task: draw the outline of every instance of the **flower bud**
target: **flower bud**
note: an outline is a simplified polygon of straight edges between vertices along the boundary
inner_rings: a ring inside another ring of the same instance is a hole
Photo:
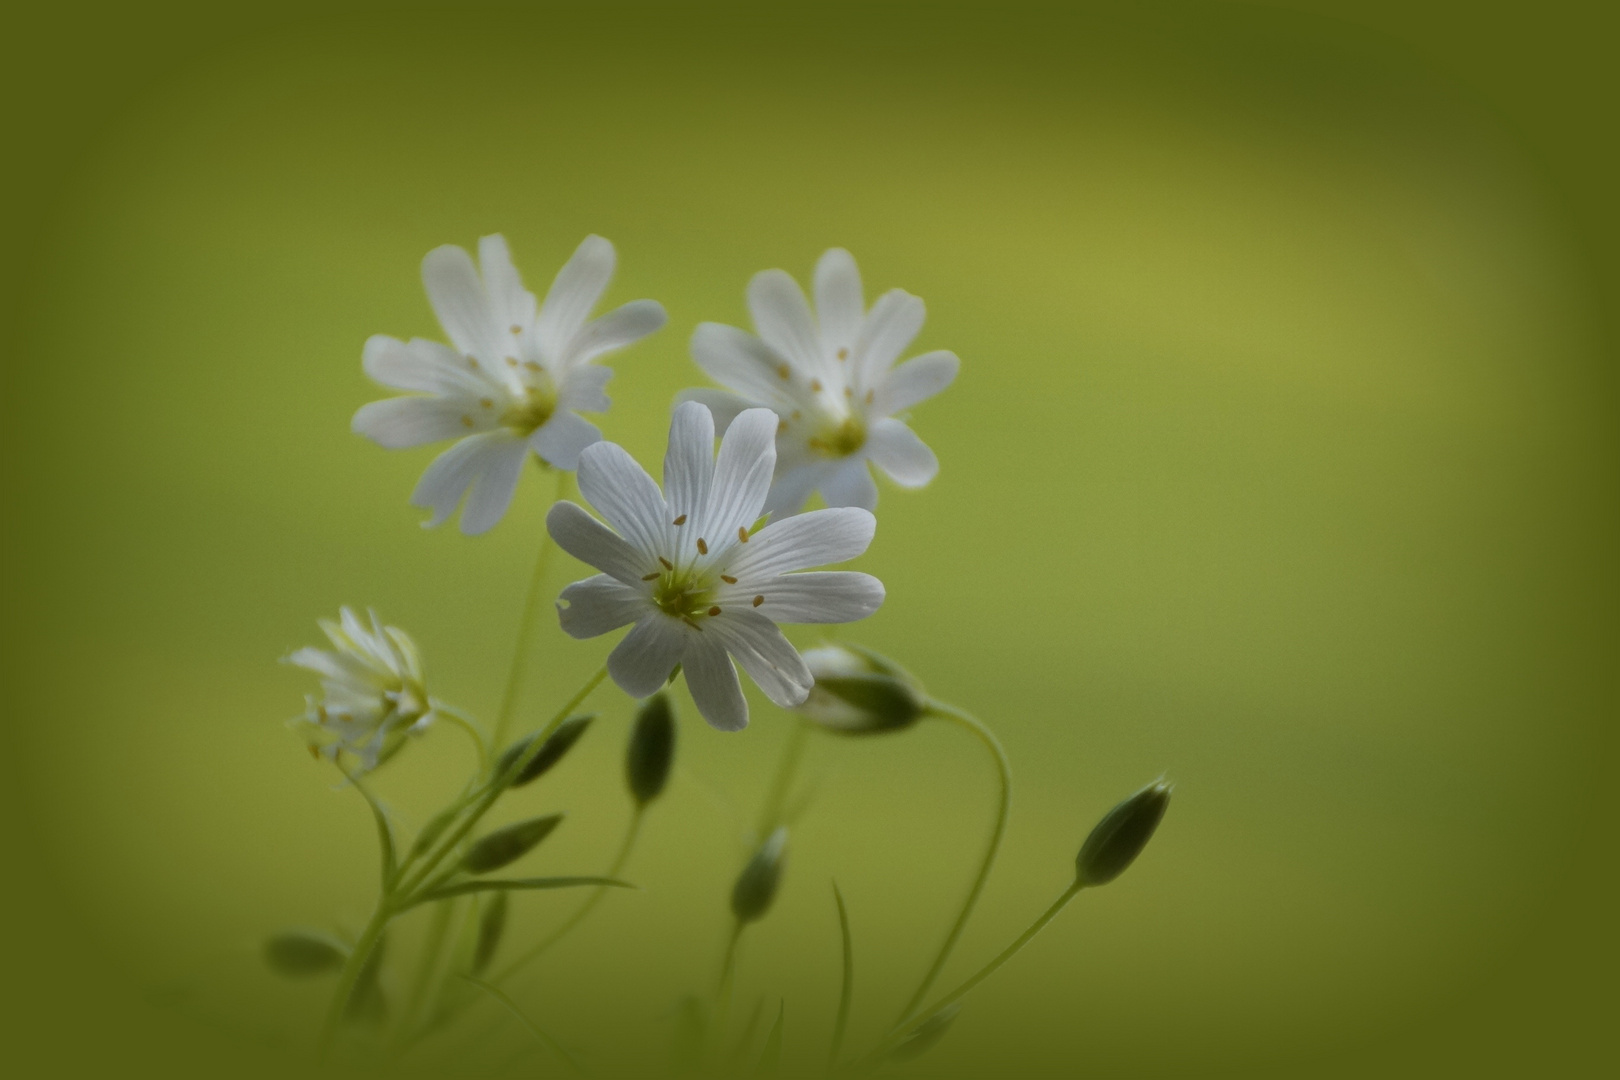
[[[509,786],[516,788],[529,784],[556,765],[568,752],[584,733],[594,719],[594,713],[572,717],[562,722],[550,735],[540,749]],[[538,732],[514,744],[503,753],[496,766],[496,776],[503,775],[529,750]]]
[[[734,886],[731,898],[732,912],[739,923],[753,922],[763,917],[771,906],[777,891],[785,859],[787,832],[786,827],[777,827],[758,849],[741,872]]]
[[[816,681],[805,701],[795,711],[831,731],[848,734],[871,734],[899,730],[911,725],[926,712],[926,699],[919,684],[899,666],[876,653],[858,646],[828,645],[804,652],[804,659]]]
[[[676,729],[673,708],[667,693],[660,691],[645,701],[639,709],[627,749],[625,765],[627,786],[638,805],[644,807],[663,791],[672,767],[676,737]]]
[[[267,963],[276,973],[288,978],[306,978],[337,971],[345,962],[348,950],[330,936],[315,931],[297,930],[286,930],[273,935],[265,941],[264,954]]]
[[[548,836],[563,819],[561,813],[525,820],[499,829],[482,837],[471,846],[462,859],[462,867],[470,873],[481,874],[502,868],[523,856]]]
[[[1160,780],[1143,788],[1117,805],[1104,816],[1087,837],[1077,857],[1077,881],[1084,887],[1106,884],[1120,875],[1138,856],[1151,838],[1167,808],[1172,788],[1170,783]]]
[[[471,968],[474,975],[482,973],[492,961],[503,936],[508,914],[509,893],[503,890],[496,892],[484,901],[479,921],[479,928]]]

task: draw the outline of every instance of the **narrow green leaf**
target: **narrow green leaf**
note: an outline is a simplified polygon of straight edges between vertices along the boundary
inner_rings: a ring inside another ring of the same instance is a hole
[[[842,946],[842,975],[839,1001],[829,1057],[829,1067],[835,1065],[842,1048],[851,1006],[853,986],[853,961],[852,940],[846,906],[837,884],[833,880],[832,885],[839,918]]]
[[[264,944],[265,961],[277,974],[290,978],[306,978],[335,972],[342,967],[348,954],[347,948],[330,936],[316,931],[296,930],[285,930],[272,935]]]
[[[508,995],[489,983],[469,975],[458,976],[492,997],[510,1012],[529,1032],[534,1038],[555,1055],[576,1074],[583,1076],[591,1075],[559,1043],[532,1022]]]
[[[763,1050],[755,1071],[756,1076],[764,1077],[775,1076],[779,1070],[782,1051],[783,1031],[783,1022],[786,1002],[780,1002],[777,1016],[767,1035]]]
[[[584,886],[606,886],[635,889],[640,887],[617,879],[593,876],[554,877],[519,879],[501,879],[470,881],[449,885],[433,890],[414,899],[409,906],[469,894],[502,890],[543,890]]]
[[[952,1004],[940,1010],[916,1027],[909,1036],[890,1051],[889,1058],[894,1061],[906,1061],[914,1059],[925,1053],[940,1041],[953,1023],[960,1010],[960,1004]]]

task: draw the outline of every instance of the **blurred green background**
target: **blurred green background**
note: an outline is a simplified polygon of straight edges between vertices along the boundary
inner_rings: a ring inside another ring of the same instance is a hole
[[[380,395],[358,368],[368,334],[440,336],[417,278],[425,251],[499,230],[537,293],[587,232],[614,240],[621,263],[608,303],[653,296],[670,310],[667,330],[617,359],[605,434],[654,464],[675,393],[701,381],[685,342],[703,319],[744,325],[748,275],[778,265],[805,280],[823,248],[848,246],[875,294],[899,285],[930,305],[916,349],[951,348],[964,360],[958,384],[915,414],[943,469],[926,493],[885,491],[867,569],[889,586],[884,610],[841,635],[885,650],[1001,733],[1018,780],[1002,863],[945,979],[954,982],[1001,946],[1066,885],[1084,832],[1115,800],[1164,771],[1179,782],[1174,807],[1146,857],[1115,885],[1088,895],[971,1000],[948,1041],[911,1071],[939,1075],[1352,1076],[1470,1061],[1585,1060],[1583,1009],[1611,1014],[1567,975],[1609,942],[1558,936],[1583,918],[1613,706],[1614,388],[1582,221],[1533,149],[1476,93],[1363,28],[1278,10],[1206,5],[1075,15],[906,8],[731,12],[358,9],[316,17],[280,8],[201,20],[165,44],[161,17],[126,29],[92,105],[65,93],[48,198],[18,206],[17,348],[5,373],[7,709],[19,933],[15,1050],[68,1073],[94,1065],[296,1072],[325,988],[278,983],[259,966],[258,940],[283,924],[359,926],[375,887],[370,818],[282,729],[311,683],[277,661],[345,603],[374,607],[420,642],[435,692],[485,717],[495,711],[545,505],[532,473],[504,523],[483,539],[421,529],[405,498],[434,451],[387,453],[348,433],[353,409]],[[989,764],[960,732],[930,726],[897,738],[814,742],[806,771],[814,787],[781,903],[745,944],[739,993],[786,999],[788,1057],[800,1071],[822,1060],[839,977],[832,875],[850,903],[858,968],[852,1039],[876,1038],[914,982],[966,886],[992,804]],[[648,892],[614,899],[517,996],[609,1072],[659,1060],[678,997],[712,983],[726,926],[723,900],[787,725],[756,694],[754,726],[730,737],[683,713],[680,771],[627,874]],[[608,690],[597,726],[553,778],[513,799],[504,816],[570,810],[534,872],[593,872],[629,814],[617,771],[630,703]],[[377,785],[419,822],[471,764],[447,729],[412,747]],[[548,622],[523,713],[535,725],[604,657],[610,642],[572,643]],[[517,930],[538,935],[573,900],[541,896],[517,903]],[[472,1052],[483,1067],[525,1046],[509,1023]],[[101,1047],[57,1034],[87,1023],[110,1034]],[[1502,1034],[1503,1015],[1544,1036],[1524,1045]],[[561,559],[554,588],[586,572]]]

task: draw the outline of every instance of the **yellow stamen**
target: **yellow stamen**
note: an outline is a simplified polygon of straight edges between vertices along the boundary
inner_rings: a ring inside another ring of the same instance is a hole
[[[480,405],[484,408],[493,408],[493,400],[487,397],[480,399]]]
[[[665,568],[667,570],[673,571],[674,569],[673,565],[664,557],[660,556],[659,561]]]
[[[700,537],[697,541],[697,549],[700,554],[705,555],[708,553],[708,547],[704,539]]]
[[[847,360],[848,356],[848,348],[840,348],[837,352],[837,358],[841,361]]]
[[[763,595],[756,595],[752,602],[752,606],[757,607],[762,605],[765,599]]]
[[[745,543],[749,541],[749,536],[745,527],[739,527],[738,532],[739,541]]]
[[[475,422],[470,415],[463,415],[461,418],[462,423],[469,428],[473,427]]]
[[[688,515],[682,514],[674,519],[673,524],[676,526],[680,526],[684,524],[687,519]]]
[[[713,606],[708,609],[708,616],[717,616],[721,614],[721,608],[718,606]]]
[[[790,378],[791,370],[788,364],[783,364],[778,367],[776,372],[781,379],[786,380]]]
[[[813,378],[810,383],[810,389],[814,392],[819,393],[823,388],[821,382]]]
[[[728,584],[735,584],[739,581],[737,578],[729,575],[722,574],[720,579]]]
[[[655,571],[646,575],[642,576],[641,580],[646,581],[652,581],[660,576],[659,572]]]

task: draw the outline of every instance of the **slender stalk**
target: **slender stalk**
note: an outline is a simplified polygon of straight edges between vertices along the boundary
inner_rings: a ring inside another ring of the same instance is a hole
[[[603,885],[590,895],[571,917],[549,935],[513,961],[489,981],[497,986],[503,983],[550,948],[580,924],[606,895],[609,887]],[[644,808],[638,805],[634,812],[628,829],[615,858],[603,877],[616,878],[629,858],[640,831]]]
[[[716,989],[714,1019],[711,1031],[713,1045],[717,1048],[723,1043],[731,1000],[738,944],[746,924],[737,919],[732,928],[723,957],[719,981]]]
[[[832,886],[839,916],[842,947],[842,974],[839,1001],[828,1060],[829,1069],[835,1068],[844,1040],[852,1001],[853,983],[853,951],[847,911],[841,892],[835,881]]]
[[[911,1022],[928,1018],[960,1000],[1020,951],[1085,887],[1077,880],[1016,939],[991,961],[953,990],[923,1010],[912,1013],[896,1026],[867,1060],[871,1061],[908,1035]]]
[[[798,720],[791,728],[783,743],[782,754],[774,777],[763,804],[756,828],[756,837],[761,838],[768,836],[781,821],[782,810],[805,748],[809,727],[809,722]]]
[[[898,1022],[902,1022],[914,1012],[938,977],[960,937],[986,883],[998,853],[1007,822],[1011,803],[1011,770],[1006,754],[995,735],[979,720],[965,711],[941,702],[929,701],[927,715],[952,721],[975,735],[991,754],[997,767],[1000,790],[995,822],[976,876],[956,919],[946,936],[934,960],[918,987],[899,1014]]]
[[[429,993],[452,919],[455,900],[436,902],[416,974],[404,1009],[401,1014],[396,1052],[401,1052],[408,1044],[406,1040],[428,1001]]]
[[[318,1043],[318,1052],[323,1057],[328,1053],[346,1011],[355,986],[393,914],[389,896],[382,896],[359,940],[349,955],[339,976]]]
[[[531,1021],[510,997],[491,984],[470,975],[463,974],[458,977],[477,987],[495,999],[513,1015],[530,1033],[539,1042],[563,1062],[574,1073],[584,1076],[589,1075],[575,1058],[570,1055],[563,1047]]]
[[[607,677],[606,665],[597,670],[530,743],[526,751],[499,776],[493,777],[476,797],[471,809],[440,843],[433,853],[424,858],[410,881],[399,888],[396,894],[402,898],[401,908],[410,906],[410,897],[417,893],[439,865],[459,844],[542,748],[546,739]]]
[[[514,652],[500,708],[496,716],[493,732],[493,745],[498,748],[502,746],[516,708],[535,626],[554,544],[548,531],[543,528],[543,535],[525,598]],[[565,499],[571,473],[558,469],[553,502]]]
[[[473,744],[477,754],[479,775],[487,773],[489,766],[490,749],[485,738],[471,718],[442,702],[434,701],[432,705],[436,714],[466,734]]]

